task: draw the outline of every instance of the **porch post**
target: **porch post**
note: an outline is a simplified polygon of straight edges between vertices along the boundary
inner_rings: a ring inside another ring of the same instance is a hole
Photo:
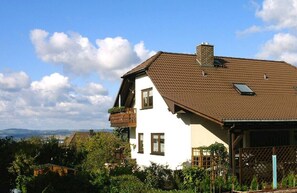
[[[236,175],[235,166],[235,147],[234,143],[235,139],[235,134],[233,133],[231,134],[232,138],[232,144],[231,142],[232,151],[232,173],[234,177]]]
[[[229,168],[231,172],[232,169],[232,134],[230,129],[228,129],[228,134],[229,148]],[[233,175],[233,170],[232,173]]]
[[[240,147],[239,152],[239,182],[241,186],[242,183],[242,150]]]

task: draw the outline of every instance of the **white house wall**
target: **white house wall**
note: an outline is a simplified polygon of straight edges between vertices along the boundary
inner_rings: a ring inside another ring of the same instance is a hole
[[[136,159],[138,164],[144,166],[149,166],[152,161],[159,164],[168,165],[170,168],[175,169],[184,162],[191,158],[191,147],[190,134],[189,118],[187,119],[177,118],[177,115],[170,112],[166,104],[149,77],[143,76],[136,78],[135,83],[135,107],[137,110],[137,118],[136,139],[130,139],[130,143],[136,144],[135,149],[132,149],[132,158]],[[151,133],[164,133],[165,141],[165,156],[157,155],[151,155]],[[141,110],[142,105],[141,96],[141,90],[148,88],[153,88],[153,108],[149,109]],[[138,133],[144,133],[144,154],[137,153],[138,149]]]

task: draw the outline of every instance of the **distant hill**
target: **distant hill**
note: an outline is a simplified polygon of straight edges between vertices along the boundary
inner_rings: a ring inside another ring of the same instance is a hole
[[[0,138],[11,137],[12,137],[15,139],[29,138],[35,136],[40,137],[59,136],[65,137],[70,135],[75,132],[77,131],[73,130],[35,130],[19,128],[10,128],[8,129],[0,130]],[[95,132],[104,131],[109,131],[111,132],[112,130],[107,129],[105,130],[94,130]],[[79,130],[87,132],[89,130]]]

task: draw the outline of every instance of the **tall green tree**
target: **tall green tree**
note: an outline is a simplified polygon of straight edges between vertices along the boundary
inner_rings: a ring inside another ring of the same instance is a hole
[[[105,167],[104,164],[107,163],[116,163],[122,161],[120,160],[119,160],[116,154],[122,154],[123,157],[128,157],[130,154],[129,143],[122,140],[114,134],[112,133],[108,133],[100,132],[102,133],[97,133],[87,142],[85,146],[87,154],[86,158],[84,162],[84,168],[88,171],[96,171],[101,169]]]
[[[17,150],[17,142],[16,142],[11,138],[0,138],[0,192],[9,192],[10,189],[14,187],[15,176],[12,174],[8,172],[8,168],[12,162],[14,158],[14,155]]]
[[[34,163],[34,158],[31,156],[27,154],[22,151],[21,151],[17,153],[16,152],[15,158],[8,170],[12,174],[16,177],[15,184],[18,189],[25,193],[26,192],[26,184],[32,179]]]

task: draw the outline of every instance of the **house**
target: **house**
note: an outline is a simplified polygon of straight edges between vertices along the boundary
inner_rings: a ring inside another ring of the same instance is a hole
[[[42,174],[46,174],[47,172],[51,172],[58,173],[60,177],[61,176],[64,176],[70,174],[76,175],[76,170],[72,168],[67,167],[53,164],[47,163],[49,164],[46,164],[40,165],[34,168],[34,176],[37,176]]]
[[[240,180],[250,179],[255,174],[267,179],[265,173],[271,174],[271,155],[276,153],[282,170],[296,170],[297,162],[297,106],[297,68],[285,62],[254,59],[214,56],[214,46],[204,43],[197,46],[195,54],[188,54],[159,52],[150,58],[123,75],[123,79],[115,102],[114,107],[121,106],[127,110],[110,114],[110,122],[112,127],[125,128],[129,131],[129,138],[132,149],[131,155],[139,165],[148,166],[151,162],[166,164],[173,169],[179,169],[184,162],[192,162],[195,157],[193,150],[198,147],[207,146],[216,142],[222,143],[228,148],[231,167],[233,174],[239,176]],[[280,175],[285,173],[279,172]]]
[[[90,130],[86,132],[75,132],[68,137],[64,140],[64,145],[68,147],[71,146],[73,147],[74,146],[80,145],[88,141],[91,136],[95,134],[94,130],[90,129],[92,130]]]

